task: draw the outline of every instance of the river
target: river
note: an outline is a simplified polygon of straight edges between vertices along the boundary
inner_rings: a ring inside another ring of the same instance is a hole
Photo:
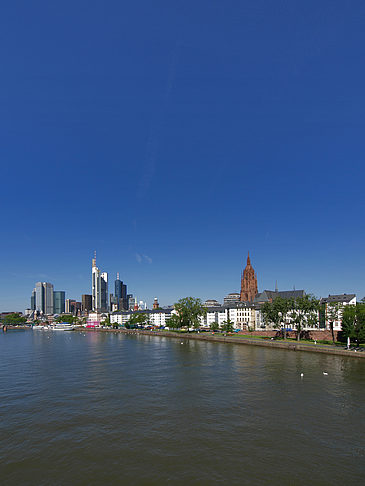
[[[0,452],[0,477],[2,485],[164,485],[210,484],[291,485],[358,485],[365,479],[365,360],[334,356],[248,346],[115,333],[45,331],[24,331],[9,331],[0,335]]]

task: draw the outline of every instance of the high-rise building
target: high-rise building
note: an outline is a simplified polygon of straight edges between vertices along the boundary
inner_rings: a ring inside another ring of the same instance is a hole
[[[133,295],[134,294],[127,294],[128,310],[133,310],[135,306],[136,302],[136,300]]]
[[[122,282],[119,277],[119,273],[117,273],[117,277],[115,281],[115,297],[117,300],[118,310],[128,310],[127,288],[127,285]]]
[[[119,273],[117,273],[117,277],[115,281],[115,296],[118,300],[122,298],[122,291],[123,283],[119,278]]]
[[[241,277],[241,284],[240,301],[249,302],[253,302],[254,299],[258,292],[257,277],[256,273],[251,265],[249,253],[248,252],[247,264]]]
[[[44,314],[49,315],[53,314],[53,292],[54,292],[52,283],[47,282],[37,282],[32,294],[33,299],[35,295],[35,310],[39,312]]]
[[[83,294],[82,297],[82,311],[84,312],[88,312],[92,310],[92,295],[87,294]]]
[[[54,297],[53,301],[54,305],[53,312],[55,314],[63,314],[65,311],[65,291],[54,291]]]
[[[92,260],[92,310],[96,311],[100,311],[101,309],[101,280],[100,271],[98,267],[96,265],[96,251]]]
[[[115,294],[110,294],[109,297],[109,308],[110,312],[114,312],[119,310],[119,302],[116,296],[113,295]]]
[[[123,283],[122,288],[122,305],[123,309],[128,310],[128,304],[127,289],[127,285]]]
[[[92,260],[92,310],[98,312],[100,311],[105,313],[108,309],[108,275],[106,271],[101,273],[99,269],[96,265],[96,251]]]
[[[44,288],[42,282],[37,282],[36,285],[35,289],[36,293],[35,298],[35,308],[37,312],[44,313]]]
[[[104,312],[108,311],[108,273],[106,272],[102,272],[101,275],[101,311]]]
[[[33,311],[37,310],[36,309],[36,288],[34,288],[32,292],[31,299],[31,304],[30,309]]]
[[[45,305],[45,311],[44,311],[46,315],[49,315],[53,314],[54,304],[54,288],[53,284],[44,281],[43,285],[44,285]]]
[[[68,313],[75,314],[76,312],[76,300],[72,299],[66,299],[65,304],[65,312]]]
[[[153,309],[159,309],[159,304],[157,296],[155,299],[154,297]]]

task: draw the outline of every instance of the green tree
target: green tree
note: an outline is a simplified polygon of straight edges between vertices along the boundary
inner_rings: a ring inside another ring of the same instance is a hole
[[[176,303],[175,302],[174,307],[177,312],[181,322],[183,328],[185,326],[189,329],[191,327],[198,329],[200,325],[200,320],[198,319],[206,313],[205,307],[203,307],[201,299],[192,297],[187,297],[180,300]]]
[[[319,309],[319,301],[313,296],[308,294],[302,297],[295,299],[290,300],[291,311],[288,315],[291,317],[292,321],[296,328],[297,334],[297,339],[299,342],[303,328],[308,324],[312,326],[316,321],[317,314]]]
[[[61,314],[54,320],[57,322],[62,322],[71,324],[75,322],[76,322],[77,319],[76,316],[75,316],[68,314]]]
[[[327,320],[329,321],[333,344],[335,343],[334,326],[334,322],[339,320],[341,313],[343,309],[343,304],[339,302],[335,302],[333,303],[329,303],[327,304],[326,313]]]
[[[149,320],[147,315],[143,313],[139,313],[141,314],[132,314],[128,322],[127,324],[126,322],[126,328],[134,328],[144,324],[148,323]],[[129,327],[127,325],[128,323]]]
[[[227,320],[223,322],[222,329],[223,331],[228,332],[233,332],[233,321],[232,321],[228,318]]]
[[[274,324],[274,328],[281,328],[282,326],[284,340],[286,337],[286,330],[287,316],[290,311],[292,307],[292,301],[289,299],[284,299],[280,297],[276,297],[272,302],[267,302],[262,305],[261,310],[265,320],[266,324]]]
[[[27,319],[26,317],[22,316],[17,313],[12,313],[5,316],[4,316],[2,320],[4,324],[15,325],[20,325],[25,323]]]
[[[209,325],[211,326],[209,326],[212,331],[217,331],[219,330],[219,326],[218,322],[214,321]]]
[[[356,307],[352,305],[347,305],[349,306],[345,306],[343,313],[342,324],[342,333],[344,337],[348,338],[350,345],[351,339],[355,338],[355,331],[356,311]]]
[[[179,329],[182,327],[182,323],[180,318],[179,315],[175,314],[172,314],[170,318],[168,319],[167,323],[167,327],[169,327],[169,329]]]
[[[365,303],[356,303],[356,306],[352,305],[344,306],[343,312],[342,323],[342,332],[345,337],[350,339],[348,340],[354,339],[358,345],[365,341]]]

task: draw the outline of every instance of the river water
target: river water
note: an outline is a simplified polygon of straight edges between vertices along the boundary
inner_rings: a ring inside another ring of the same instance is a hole
[[[259,347],[111,333],[30,331],[9,331],[0,335],[0,481],[2,485],[120,485],[208,485],[212,484],[289,485],[347,485],[364,483],[365,469],[364,419],[365,415],[365,360]]]

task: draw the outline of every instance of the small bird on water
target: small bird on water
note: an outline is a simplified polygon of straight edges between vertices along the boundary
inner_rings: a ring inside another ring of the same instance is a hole
[[[323,375],[327,376],[329,374],[327,372],[323,372]]]
[[[303,378],[304,374],[305,373],[301,373],[300,375],[302,379]]]

